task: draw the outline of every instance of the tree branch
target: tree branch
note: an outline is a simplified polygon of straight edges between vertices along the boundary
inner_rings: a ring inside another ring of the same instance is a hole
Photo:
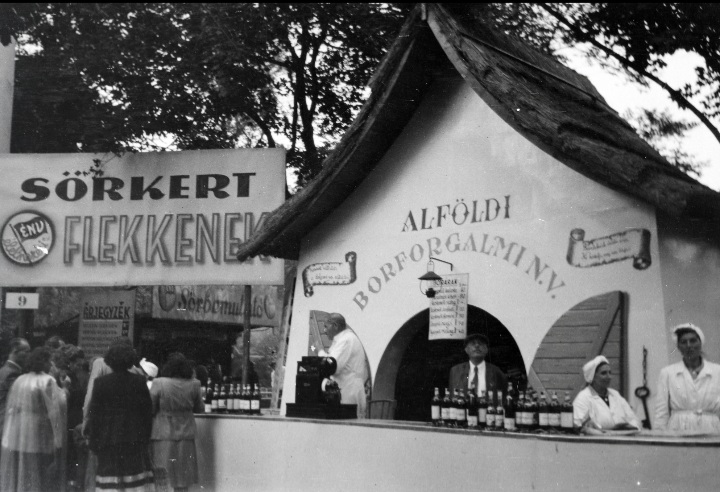
[[[641,66],[626,57],[619,54],[610,48],[602,44],[579,27],[571,23],[561,14],[547,4],[540,4],[541,7],[554,17],[562,24],[571,30],[578,40],[588,42],[605,53],[609,56],[616,59],[625,67],[633,70],[639,74],[653,81],[665,90],[670,96],[671,100],[677,104],[680,108],[689,110],[709,129],[718,142],[720,142],[720,131],[713,124],[708,117],[687,99],[683,96],[681,92],[673,88],[653,74],[647,71]]]

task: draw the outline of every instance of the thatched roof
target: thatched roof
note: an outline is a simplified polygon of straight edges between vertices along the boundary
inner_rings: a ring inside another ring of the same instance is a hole
[[[720,220],[720,194],[701,184],[671,165],[647,143],[611,108],[588,80],[555,60],[478,21],[463,20],[439,4],[426,4],[425,11],[419,8],[412,13],[370,83],[371,96],[332,154],[326,159],[320,174],[302,190],[273,212],[262,228],[240,247],[239,258],[243,259],[260,254],[290,259],[298,259],[301,239],[343,202],[373,169],[406,125],[434,79],[449,71],[458,71],[479,96],[501,117],[519,133],[562,163],[599,183],[647,202],[663,214],[677,218]]]

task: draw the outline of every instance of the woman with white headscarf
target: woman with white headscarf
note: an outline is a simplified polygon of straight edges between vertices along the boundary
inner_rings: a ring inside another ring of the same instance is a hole
[[[608,361],[604,356],[600,355],[583,365],[583,375],[587,386],[579,392],[573,403],[573,414],[574,426],[582,432],[591,434],[602,433],[611,430],[640,430],[640,422],[628,403],[617,391],[609,387],[611,380],[611,369]]]
[[[702,355],[702,346],[704,342],[704,334],[700,328],[690,323],[684,323],[672,328],[673,337],[682,356],[683,361],[664,367],[660,373],[657,388],[657,394],[654,428],[656,429],[683,432],[720,434],[720,365],[705,360]]]

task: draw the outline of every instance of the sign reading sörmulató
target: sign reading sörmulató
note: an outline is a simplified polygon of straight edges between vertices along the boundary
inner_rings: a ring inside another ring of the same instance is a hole
[[[285,149],[241,149],[128,154],[120,157],[91,154],[0,154],[3,177],[0,181],[0,216],[2,243],[0,286],[87,286],[100,285],[227,284],[250,283],[258,285],[280,284],[283,280],[282,260],[261,257],[241,263],[236,260],[237,247],[262,225],[268,213],[283,203],[285,196]]]

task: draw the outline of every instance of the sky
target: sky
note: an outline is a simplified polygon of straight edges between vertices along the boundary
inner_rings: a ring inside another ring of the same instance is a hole
[[[638,112],[641,108],[665,110],[690,122],[700,122],[691,112],[679,109],[670,99],[666,92],[653,82],[647,88],[629,81],[623,77],[613,74],[596,64],[591,64],[577,51],[569,49],[559,51],[568,58],[566,65],[589,78],[611,107],[622,115],[629,109]],[[702,174],[698,181],[715,190],[720,192],[720,144],[705,126],[701,124],[689,131],[683,142],[684,151],[695,156],[697,161],[703,161],[708,164],[702,168]],[[693,79],[695,67],[704,63],[699,55],[682,51],[664,58],[668,66],[658,74],[660,78],[676,89]],[[715,125],[720,127],[720,121],[715,120]]]

